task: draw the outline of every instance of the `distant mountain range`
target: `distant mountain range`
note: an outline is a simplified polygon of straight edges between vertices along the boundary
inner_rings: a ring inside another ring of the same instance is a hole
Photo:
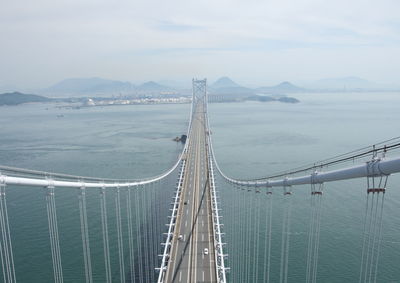
[[[339,78],[328,78],[319,80],[310,84],[309,87],[315,89],[323,89],[328,90],[326,89],[339,90],[349,90],[364,89],[366,90],[377,89],[383,86],[373,82],[357,77],[341,77]]]
[[[72,78],[61,81],[47,88],[35,91],[36,93],[50,97],[87,97],[91,96],[102,97],[108,97],[122,95],[126,96],[139,95],[153,95],[178,94],[191,95],[190,86],[186,87],[181,83],[175,83],[171,81],[167,81],[163,84],[154,81],[150,81],[136,85],[130,82],[97,78]],[[313,82],[303,83],[301,87],[287,81],[276,85],[251,88],[240,85],[228,77],[224,76],[209,85],[208,89],[211,95],[222,95],[226,96],[230,95],[234,97],[240,96],[240,97],[258,94],[279,95],[307,92],[356,91],[374,91],[397,90],[400,88],[381,85],[356,77],[331,78],[323,79]]]
[[[210,85],[209,89],[211,95],[215,94],[216,95],[226,95],[230,94],[234,96],[240,96],[260,94],[265,94],[282,95],[292,93],[306,92],[307,90],[294,85],[289,82],[283,82],[277,85],[272,86],[268,86],[256,88],[250,88],[244,87],[238,84],[229,78],[227,77],[222,77],[212,84]]]
[[[177,92],[182,92],[189,95],[191,91],[185,91],[179,88],[170,86],[163,85],[153,81],[146,82],[139,85],[135,85],[129,82],[125,82],[98,78],[70,78],[62,81],[50,87],[40,91],[39,93],[45,95],[52,97],[67,97],[90,96],[132,95],[137,94],[155,94]],[[236,96],[240,96],[258,94],[283,94],[301,92],[307,91],[288,82],[284,82],[275,86],[255,88],[255,89],[242,86],[227,77],[222,77],[208,86],[211,95],[216,94],[220,94]]]
[[[129,82],[125,82],[100,78],[72,78],[70,79],[66,79],[48,88],[41,90],[40,93],[55,97],[60,96],[92,96],[94,95],[99,96],[122,95],[126,95],[146,93],[150,94],[155,93],[173,91],[173,88],[159,84],[153,81],[146,82],[140,85],[135,85]]]
[[[285,81],[277,85],[268,87],[261,87],[256,89],[257,92],[268,94],[280,94],[293,93],[306,92],[307,90],[294,85],[289,82]]]
[[[365,91],[388,91],[399,90],[399,87],[395,87],[386,85],[378,84],[361,78],[355,77],[329,78],[320,80],[313,82],[305,83],[303,87],[297,86],[292,83],[286,81],[276,85],[270,86],[266,86],[255,88],[247,88],[240,85],[227,77],[222,77],[214,83],[210,85],[209,89],[211,94],[230,94],[235,95],[239,94],[241,95],[256,94],[281,95],[297,93],[314,92],[329,92],[358,91],[362,92]]]

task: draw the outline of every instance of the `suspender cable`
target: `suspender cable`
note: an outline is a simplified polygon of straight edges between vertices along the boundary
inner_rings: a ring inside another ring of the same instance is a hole
[[[247,245],[247,223],[248,225],[247,216],[247,212],[245,204],[247,201],[246,199],[248,195],[245,187],[241,187],[242,196],[241,201],[242,199],[242,213],[242,221],[241,219],[242,227],[242,231],[241,235],[242,239],[241,243],[242,249],[242,254],[243,258],[246,255],[247,251],[246,249]],[[243,272],[241,274],[241,278],[240,282],[246,282],[247,278],[247,261],[242,261],[241,268]]]
[[[164,190],[160,189],[162,186],[161,181],[156,182],[156,188],[159,188],[158,192],[154,191],[154,202],[156,213],[157,213],[156,218],[156,222],[157,226],[156,227],[156,231],[157,239],[155,244],[156,250],[157,264],[157,268],[161,264],[159,255],[162,253],[160,244],[162,241],[162,233],[163,233],[161,225],[162,221],[161,218],[163,214],[161,212],[163,208],[161,204],[159,204],[158,199],[167,199],[163,197],[163,194],[165,194]]]
[[[251,262],[250,264],[251,258],[251,233],[252,225],[251,227],[252,219],[252,210],[253,204],[252,202],[253,198],[253,194],[251,194],[252,190],[248,186],[247,188],[247,192],[248,192],[247,196],[251,204],[249,208],[248,206],[247,212],[248,220],[247,218],[246,241],[246,251],[247,255],[246,268],[246,282],[252,282],[251,277],[250,269],[251,267]]]
[[[123,238],[122,229],[121,212],[120,193],[120,189],[116,187],[115,194],[116,214],[117,233],[118,247],[119,263],[120,275],[120,279],[121,283],[125,283],[125,270],[124,257]]]
[[[156,184],[152,183],[151,187],[150,196],[150,208],[151,214],[150,212],[151,218],[151,233],[152,243],[151,241],[152,247],[152,252],[151,254],[153,263],[152,270],[153,276],[157,275],[154,273],[156,269],[154,268],[158,267],[158,259],[157,254],[158,256],[157,245],[158,241],[157,226],[157,221],[158,215],[157,210],[155,204],[155,194]],[[155,276],[152,280],[154,281]]]
[[[372,280],[372,275],[374,278],[374,282],[376,282],[377,274],[378,261],[379,257],[381,239],[382,227],[382,222],[384,202],[385,190],[378,190],[377,194],[376,211],[376,216],[374,230],[374,234],[373,238],[371,251],[372,251],[371,261],[369,269],[370,269],[369,278],[369,282],[373,281]],[[387,176],[383,176],[385,177],[381,177],[379,182],[378,187],[382,187],[382,181],[384,181],[384,187],[386,190]]]
[[[105,267],[106,283],[112,283],[111,272],[110,256],[109,245],[108,222],[107,215],[106,195],[106,191],[105,188],[101,188],[103,189],[100,189],[100,203],[101,215],[102,231],[103,243],[104,261]]]
[[[382,223],[384,202],[387,180],[387,176],[373,177],[367,177],[367,194],[366,211],[364,224],[363,247],[362,251],[360,273],[359,282],[376,282],[377,278],[378,264],[381,243],[382,229]],[[379,182],[375,182],[375,178],[379,178]]]
[[[148,235],[148,229],[147,216],[148,210],[147,212],[148,207],[147,198],[147,190],[145,185],[143,185],[143,190],[142,194],[143,198],[141,210],[143,213],[143,231],[144,241],[143,245],[144,249],[143,248],[144,254],[145,278],[145,282],[149,282],[150,280],[150,269],[149,256]]]
[[[376,257],[375,263],[374,278],[373,282],[377,282],[378,265],[380,252],[382,236],[382,232],[383,220],[382,222],[384,203],[384,194],[382,194],[381,205],[379,219],[378,223],[379,227],[378,231],[377,246],[376,253],[375,257]],[[373,267],[371,263],[371,272]]]
[[[322,210],[322,204],[323,184],[311,184],[311,206],[310,223],[308,239],[307,263],[306,276],[306,282],[316,282],[318,261],[320,233],[320,229]]]
[[[242,239],[241,238],[242,229],[241,212],[242,212],[241,205],[241,192],[242,192],[240,187],[236,185],[233,185],[236,187],[235,208],[237,209],[234,209],[235,213],[235,218],[237,221],[238,226],[235,230],[235,242],[231,244],[235,247],[233,256],[235,260],[234,271],[233,275],[235,275],[234,280],[234,282],[240,282],[240,275],[242,271],[241,270],[239,256],[243,254],[241,250],[241,246],[240,244]]]
[[[281,255],[280,272],[280,283],[287,283],[288,273],[288,263],[289,251],[290,229],[291,207],[291,196],[292,192],[288,190],[288,187],[284,186],[284,203],[285,201],[284,208],[283,218],[282,233]]]
[[[148,241],[148,246],[147,251],[149,259],[149,269],[148,267],[149,275],[149,279],[147,279],[151,282],[154,282],[154,273],[155,269],[154,260],[153,239],[153,231],[152,233],[153,221],[152,216],[153,214],[151,202],[152,202],[151,195],[152,188],[153,184],[149,184],[147,189],[146,192],[146,212],[147,210],[146,217],[147,235]]]
[[[234,243],[234,232],[232,219],[225,218],[224,229],[226,231],[225,238],[225,242],[227,243],[225,246],[228,255],[230,270],[231,270],[229,278],[231,278],[233,282],[232,270],[234,273],[234,260],[233,255],[232,246]],[[226,200],[223,203],[222,212],[225,212],[226,215],[228,215],[232,217],[234,214],[234,209],[233,207],[234,203],[233,201],[235,197],[235,190],[231,191],[229,195],[225,195],[225,190],[227,189],[222,187],[224,186],[220,186],[221,190],[219,191],[224,194],[221,198],[222,200]]]
[[[367,229],[367,224],[369,212],[369,208],[370,204],[369,205],[370,199],[370,194],[367,193],[366,203],[364,215],[363,237],[362,251],[361,256],[361,262],[359,278],[359,283],[362,283],[362,280],[364,273],[363,274],[364,268],[364,263],[366,254],[365,249],[366,251],[367,234],[368,236]]]
[[[53,268],[53,272],[54,280],[55,282],[59,282],[58,274],[57,269],[58,267],[57,262],[57,258],[55,250],[55,242],[54,244],[55,239],[54,234],[54,230],[53,219],[51,210],[52,208],[50,203],[50,199],[52,194],[54,195],[54,188],[49,187],[47,188],[46,197],[46,203],[48,219],[49,229],[50,245],[52,258]]]
[[[375,247],[377,235],[377,228],[381,225],[378,225],[379,218],[380,218],[378,214],[379,202],[379,195],[377,195],[374,209],[373,213],[375,214],[373,221],[372,230],[371,245],[371,250],[369,254],[370,254],[370,262],[368,268],[369,272],[368,277],[368,282],[371,282],[371,277],[374,264],[375,251]]]
[[[81,230],[82,244],[84,260],[85,272],[85,278],[87,283],[93,283],[92,276],[91,258],[89,240],[88,225],[87,218],[86,199],[86,195],[85,188],[83,185],[79,190],[78,197],[79,201],[80,221]]]
[[[270,282],[270,278],[271,256],[271,247],[272,225],[272,206],[273,202],[272,195],[272,190],[271,188],[267,188],[267,193],[266,191],[268,202],[267,212],[266,215],[266,229],[265,240],[264,261],[264,282],[268,283]]]
[[[365,267],[366,265],[365,272],[365,282],[369,282],[369,280],[367,281],[368,274],[369,270],[369,263],[371,255],[370,246],[371,248],[372,237],[375,223],[373,222],[377,219],[374,216],[376,215],[375,211],[377,206],[376,207],[376,202],[378,199],[377,195],[373,194],[372,196],[370,209],[369,212],[369,218],[368,233],[368,237],[366,255],[366,262]]]
[[[127,212],[127,219],[128,235],[129,255],[129,268],[130,266],[129,282],[134,283],[136,279],[135,270],[134,248],[133,236],[132,219],[132,215],[131,194],[131,188],[127,188],[127,196],[126,200],[127,202],[126,206]]]
[[[6,197],[6,187],[4,184],[0,184],[0,195],[1,193],[0,202],[0,214],[1,228],[3,237],[3,249],[5,260],[7,264],[7,269],[6,267],[7,272],[8,282],[16,282],[15,270],[14,265],[14,257],[12,248],[11,239],[10,226],[8,220],[7,204]]]
[[[255,234],[254,232],[255,238],[255,245],[253,242],[254,248],[254,254],[255,262],[253,270],[254,275],[255,273],[255,278],[254,282],[258,282],[259,272],[259,240],[260,214],[260,192],[259,188],[256,188],[256,194],[255,196],[256,200],[255,204],[256,214],[255,223],[256,221]]]
[[[62,283],[63,281],[62,267],[60,251],[57,220],[56,209],[54,195],[54,186],[50,186],[47,188],[46,199],[47,213],[48,217],[49,229],[50,242],[52,257],[53,265],[54,283]]]
[[[311,282],[312,264],[312,247],[313,239],[315,235],[314,233],[315,227],[315,199],[312,194],[312,191],[311,193],[311,205],[310,220],[310,224],[308,236],[308,247],[307,252],[306,273],[306,283],[307,283]]]
[[[141,230],[140,211],[140,206],[139,195],[140,191],[139,186],[137,186],[135,194],[136,211],[135,216],[136,220],[137,236],[137,243],[138,247],[137,248],[138,252],[139,272],[139,279],[140,283],[143,283],[143,264],[142,247],[141,243],[142,239]]]

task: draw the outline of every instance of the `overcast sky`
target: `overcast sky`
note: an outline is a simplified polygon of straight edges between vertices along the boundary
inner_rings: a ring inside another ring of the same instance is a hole
[[[357,76],[376,82],[399,84],[400,70],[400,1],[375,0],[283,0],[275,1],[261,0],[205,0],[201,1],[175,0],[112,1],[98,0],[14,0],[2,2],[0,12],[0,85],[15,85],[21,87],[46,87],[66,78],[77,77],[100,77],[135,82],[151,80],[189,80],[193,77],[207,77],[212,80],[220,76],[226,75],[245,85],[269,85],[285,80],[296,82],[330,77]]]

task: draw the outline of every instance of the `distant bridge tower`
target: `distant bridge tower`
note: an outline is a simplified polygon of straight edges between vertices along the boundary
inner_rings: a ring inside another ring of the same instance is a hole
[[[192,97],[194,102],[197,102],[197,100],[204,99],[207,97],[207,83],[206,79],[201,80],[193,79],[192,82],[193,97]],[[207,101],[206,99],[205,101]]]

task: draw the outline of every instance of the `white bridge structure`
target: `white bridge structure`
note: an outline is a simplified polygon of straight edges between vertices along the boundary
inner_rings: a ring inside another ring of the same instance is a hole
[[[176,163],[164,173],[153,178],[137,180],[86,177],[0,166],[0,235],[1,277],[3,282],[20,282],[15,257],[24,255],[14,253],[14,231],[7,205],[7,193],[16,187],[31,188],[44,188],[44,203],[47,213],[49,251],[42,251],[51,257],[52,278],[48,282],[73,282],[66,277],[59,226],[60,218],[56,197],[61,191],[76,188],[82,250],[83,275],[76,282],[159,282],[274,282],[271,275],[275,271],[281,283],[288,282],[290,248],[291,204],[295,186],[308,185],[310,189],[310,222],[308,231],[305,281],[318,282],[319,239],[322,215],[321,211],[324,183],[363,177],[366,181],[367,199],[362,240],[363,246],[360,256],[359,282],[377,282],[377,277],[382,231],[382,214],[388,177],[400,171],[400,157],[388,157],[393,150],[400,147],[399,139],[395,139],[307,166],[257,179],[242,180],[227,176],[219,166],[214,151],[208,112],[207,81],[194,79],[191,111],[186,143]],[[272,270],[273,219],[272,212],[273,197],[281,188],[284,203],[281,226],[279,270]],[[218,194],[219,181],[222,186],[227,186],[234,197],[230,198],[231,215],[225,215],[220,205],[226,200]],[[95,238],[91,223],[94,214],[89,212],[89,201],[96,199],[100,227],[98,227],[99,239]],[[94,270],[94,255],[101,255],[102,267],[101,277]],[[235,217],[236,229],[225,229],[223,217]],[[92,251],[93,241],[101,240],[102,253]],[[265,231],[260,233],[260,218],[265,222]],[[116,246],[111,244],[111,238],[115,239]],[[262,251],[260,234],[263,235]],[[35,261],[27,255],[26,260]],[[229,238],[234,242],[224,241]]]

